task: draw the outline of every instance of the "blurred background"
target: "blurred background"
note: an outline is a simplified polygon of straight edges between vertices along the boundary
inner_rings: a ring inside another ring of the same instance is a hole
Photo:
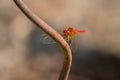
[[[73,55],[73,61],[72,68],[70,73],[69,80],[120,80],[120,0],[33,0],[24,0],[29,7],[39,16],[61,34],[62,34],[63,30],[69,26],[71,26],[77,29],[84,29],[88,31],[84,34],[80,35],[79,34],[73,43],[73,49],[72,47]],[[0,80],[57,80],[59,76],[62,67],[63,57],[61,48],[55,43],[53,44],[46,44],[41,40],[41,36],[46,33],[42,31],[25,16],[16,6],[12,0],[0,0]]]

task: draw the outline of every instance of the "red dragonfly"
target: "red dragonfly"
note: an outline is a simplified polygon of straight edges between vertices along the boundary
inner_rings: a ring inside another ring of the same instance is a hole
[[[79,34],[86,32],[86,30],[78,30],[71,27],[66,28],[63,32],[65,34],[63,34],[66,40],[70,45],[71,43],[71,42],[75,37],[78,33]]]
[[[69,44],[71,47],[71,44],[76,35],[86,32],[86,30],[78,30],[72,27],[70,27],[66,28],[63,32],[63,36],[65,39]],[[51,39],[50,38],[50,37],[45,34],[43,34],[41,40],[42,38],[42,42],[45,44],[49,44],[56,43]]]

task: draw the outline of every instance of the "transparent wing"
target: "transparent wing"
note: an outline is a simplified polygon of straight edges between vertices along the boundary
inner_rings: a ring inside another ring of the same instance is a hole
[[[79,44],[79,42],[77,38],[79,36],[75,36],[71,42],[70,45],[71,48],[73,53],[75,53],[79,48],[78,42]]]
[[[51,37],[46,34],[42,34],[40,38],[40,41],[44,44],[49,45],[57,43],[51,38]],[[79,46],[78,47],[78,42],[79,44],[77,37],[79,36],[75,36],[69,43],[69,40],[65,38],[68,43],[69,44],[71,48],[73,53],[75,53],[77,50]]]
[[[56,43],[51,37],[46,34],[42,34],[41,38],[40,36],[40,41],[44,44],[52,44]]]

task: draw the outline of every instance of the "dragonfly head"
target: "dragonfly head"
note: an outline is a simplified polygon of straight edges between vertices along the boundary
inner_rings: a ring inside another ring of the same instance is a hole
[[[63,31],[65,37],[70,36],[74,29],[71,27],[69,27]]]
[[[65,32],[63,32],[65,37],[69,36],[70,34],[70,32],[66,30],[63,31]]]

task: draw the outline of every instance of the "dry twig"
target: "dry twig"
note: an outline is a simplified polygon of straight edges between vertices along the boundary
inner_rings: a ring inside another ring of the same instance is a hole
[[[27,17],[40,28],[49,35],[60,45],[64,52],[64,60],[63,65],[59,79],[60,80],[67,80],[68,78],[69,73],[71,68],[72,61],[72,57],[71,50],[68,44],[63,37],[50,26],[46,23],[39,17],[30,10],[22,0],[14,0],[14,1],[16,4]]]

